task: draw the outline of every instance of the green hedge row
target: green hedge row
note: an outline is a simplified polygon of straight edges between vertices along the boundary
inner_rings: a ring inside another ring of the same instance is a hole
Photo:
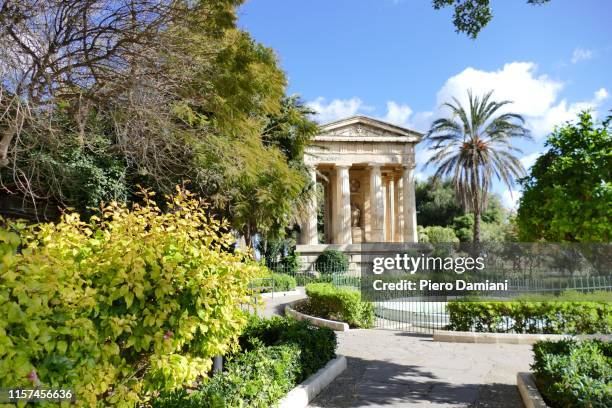
[[[297,286],[296,281],[294,277],[287,274],[279,273],[275,273],[270,276],[272,278],[274,285],[274,291],[278,292],[295,290],[296,286]]]
[[[269,319],[263,319],[255,317],[251,318],[246,328],[238,340],[242,350],[251,350],[261,346],[272,346],[284,344],[292,344],[298,346],[301,352],[300,360],[301,370],[301,376],[297,379],[301,382],[320,369],[329,361],[334,358],[337,345],[336,335],[332,329],[313,326],[305,321],[297,321],[291,318],[283,318],[276,316]]]
[[[297,383],[301,373],[300,360],[300,349],[295,345],[279,345],[281,346],[261,347],[239,355],[226,365],[226,369],[223,373],[213,376],[196,390],[191,393],[184,389],[174,392],[164,394],[154,401],[153,408],[199,408],[242,407],[267,408],[274,405],[278,401]]]
[[[153,408],[196,407],[210,408],[257,407],[273,407],[288,391],[323,367],[326,363],[335,357],[336,341],[335,333],[331,329],[314,327],[305,322],[299,322],[293,319],[277,317],[266,319],[252,317],[239,339],[242,353],[229,357],[224,372],[206,380],[195,389],[190,392],[184,389],[163,394],[153,402]]]
[[[328,319],[340,321],[348,323],[352,327],[358,327],[365,328],[372,327],[374,322],[374,310],[372,304],[361,300],[361,293],[354,289],[341,287],[337,287],[328,283],[314,283],[306,286],[307,301],[301,305],[301,310],[309,314]]]
[[[496,332],[530,333],[577,334],[610,333],[612,326],[612,304],[595,302],[525,302],[521,301],[503,302],[477,302],[453,301],[448,303],[447,308],[449,315],[449,329],[459,331]]]
[[[552,407],[612,407],[612,343],[606,343],[594,340],[588,341],[560,340],[562,341],[544,341],[536,343],[533,348],[534,354],[534,362],[531,367],[534,371],[538,387],[547,403]]]

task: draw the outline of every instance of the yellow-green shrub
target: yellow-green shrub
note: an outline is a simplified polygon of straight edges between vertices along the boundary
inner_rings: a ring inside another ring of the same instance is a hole
[[[207,216],[205,207],[187,192],[179,190],[169,203],[169,211],[161,212],[148,194],[143,205],[129,209],[121,205],[113,204],[103,209],[99,218],[93,217],[89,223],[81,222],[77,214],[67,214],[56,224],[42,224],[32,228],[24,239],[22,253],[14,253],[19,241],[16,236],[5,231],[0,234],[0,387],[26,387],[38,382],[48,388],[73,388],[81,406],[132,406],[145,399],[154,390],[169,389],[193,381],[210,370],[212,356],[226,353],[236,347],[237,337],[246,321],[239,304],[247,302],[248,283],[259,271],[255,263],[245,263],[243,255],[227,251],[233,240],[222,223]]]

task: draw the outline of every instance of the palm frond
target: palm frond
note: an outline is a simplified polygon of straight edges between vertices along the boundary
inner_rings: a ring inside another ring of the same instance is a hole
[[[530,139],[531,135],[524,126],[525,120],[520,114],[506,112],[500,113],[501,109],[513,102],[506,100],[494,102],[492,90],[481,96],[475,95],[469,89],[467,111],[456,98],[442,105],[450,110],[451,117],[438,119],[433,122],[425,139],[434,153],[425,165],[437,165],[434,178],[451,177],[452,183],[466,210],[482,212],[486,209],[489,191],[494,176],[510,189],[517,178],[523,177],[525,170],[520,161],[514,154],[522,152],[519,148],[513,145],[513,140],[520,138]]]

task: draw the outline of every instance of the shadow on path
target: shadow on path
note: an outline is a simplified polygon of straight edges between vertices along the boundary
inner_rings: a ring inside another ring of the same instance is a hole
[[[515,385],[495,383],[483,384],[464,383],[460,378],[453,378],[452,383],[418,366],[399,364],[390,361],[368,360],[348,356],[348,369],[333,382],[311,403],[310,407],[404,407],[427,406],[492,407],[522,407],[517,389]]]

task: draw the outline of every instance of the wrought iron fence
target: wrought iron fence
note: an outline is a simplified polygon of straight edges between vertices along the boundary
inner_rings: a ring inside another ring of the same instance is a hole
[[[306,272],[278,263],[266,265],[272,272],[290,275],[295,278],[298,286],[304,286],[310,283],[325,282],[340,287],[347,287],[362,291],[362,298],[373,302],[376,318],[374,327],[379,328],[425,333],[431,333],[435,330],[445,328],[449,323],[449,315],[446,308],[447,303],[456,298],[447,292],[425,291],[412,291],[408,294],[397,294],[388,292],[376,293],[375,297],[367,290],[373,290],[371,285],[362,285],[362,275],[345,269],[340,270],[334,265],[316,265]],[[508,290],[503,292],[487,292],[487,297],[491,300],[502,300],[506,297],[520,295],[526,296],[538,294],[543,295],[557,295],[570,291],[588,293],[601,291],[612,292],[612,276],[579,276],[575,277],[559,276],[551,276],[544,278],[531,278],[528,273],[523,274],[519,272],[514,275],[520,277],[508,278]],[[492,281],[501,278],[501,274],[491,273],[489,277]],[[501,322],[511,328],[512,322],[507,319]],[[474,291],[473,296],[477,297],[484,294]],[[534,326],[539,327],[536,321]]]

